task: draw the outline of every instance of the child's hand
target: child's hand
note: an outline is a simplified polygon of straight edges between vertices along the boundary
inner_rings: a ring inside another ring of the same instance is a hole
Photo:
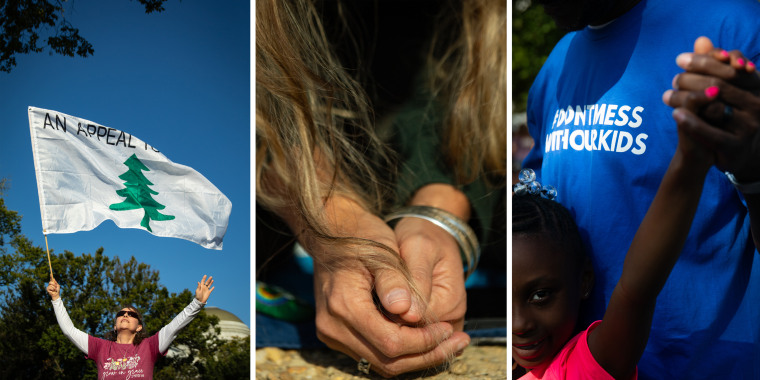
[[[730,64],[730,66],[740,72],[744,71],[748,73],[753,73],[757,70],[755,64],[744,57],[742,53],[736,50],[729,52],[714,46],[709,38],[702,36],[695,41],[694,48],[694,54],[708,55],[719,61]],[[681,68],[688,70],[685,66]]]
[[[679,139],[675,156],[680,157],[684,164],[696,170],[696,172],[704,174],[709,168],[715,164],[715,152],[708,148],[711,144],[703,138],[699,133],[700,128],[705,128],[704,122],[693,112],[688,108],[676,108],[673,112],[673,118],[677,121],[678,135]],[[712,128],[708,125],[707,128]]]

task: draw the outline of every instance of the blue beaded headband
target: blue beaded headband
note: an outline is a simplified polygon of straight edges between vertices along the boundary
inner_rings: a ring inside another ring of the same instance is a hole
[[[542,186],[536,179],[535,173],[531,168],[521,169],[518,178],[520,183],[516,183],[513,187],[513,192],[517,195],[523,196],[524,195],[539,195],[544,198],[551,200],[555,199],[557,195],[556,189],[552,185]]]

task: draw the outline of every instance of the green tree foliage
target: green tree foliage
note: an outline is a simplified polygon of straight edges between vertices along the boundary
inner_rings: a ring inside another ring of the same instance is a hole
[[[42,52],[46,46],[56,53],[72,57],[76,55],[84,57],[94,54],[94,48],[65,17],[66,10],[64,6],[65,0],[7,0],[0,2],[0,71],[10,72],[16,65],[16,55]],[[168,0],[138,0],[145,8],[145,13],[160,12],[164,10],[163,4]]]
[[[555,25],[554,21],[544,12],[542,7],[533,3],[529,0],[513,0],[512,47],[512,84],[514,112],[524,112],[527,107],[527,97],[529,88],[552,49],[565,33]]]
[[[97,371],[93,362],[85,359],[83,354],[63,335],[56,321],[50,298],[45,289],[49,280],[49,272],[46,253],[42,247],[35,246],[20,231],[21,216],[5,207],[4,200],[0,197],[0,254],[0,354],[3,363],[0,367],[0,379],[95,379]],[[124,305],[133,305],[142,312],[146,330],[151,334],[155,333],[191,302],[194,295],[187,289],[178,294],[169,292],[159,281],[159,273],[133,257],[126,261],[105,256],[103,248],[98,248],[94,254],[75,255],[67,251],[61,254],[50,253],[54,276],[61,286],[61,296],[75,326],[90,335],[101,337],[114,326],[114,314]],[[237,360],[244,355],[248,358],[249,348],[218,340],[217,317],[207,315],[202,310],[191,323],[182,330],[173,345],[189,349],[189,356],[159,359],[154,371],[156,379],[207,378],[206,373],[219,374],[218,362],[229,357]],[[225,363],[231,368],[249,373],[249,360],[245,359],[243,367],[240,363]],[[189,285],[193,285],[197,279],[188,278]]]
[[[7,210],[4,205],[4,199],[0,197],[0,255],[4,256],[6,252],[5,241],[6,237],[19,235],[21,230],[20,223],[21,217],[14,211]],[[0,183],[0,191],[4,190],[6,182],[3,179]],[[0,286],[3,286],[2,278],[2,274],[0,274]]]
[[[243,339],[233,339],[225,342],[221,345],[213,356],[209,358],[206,364],[207,373],[204,378],[211,379],[248,379],[250,376],[250,336]]]

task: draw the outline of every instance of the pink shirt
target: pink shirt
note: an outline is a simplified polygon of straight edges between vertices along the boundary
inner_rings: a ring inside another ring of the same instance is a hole
[[[98,369],[98,380],[130,380],[134,379],[147,380],[152,379],[154,364],[161,355],[158,346],[158,333],[141,341],[140,345],[126,344],[120,344],[115,342],[89,336],[88,347],[89,354],[87,358],[95,361]]]
[[[590,325],[588,329],[578,334],[570,340],[552,360],[548,365],[535,368],[519,379],[522,380],[614,380],[614,378],[603,369],[596,361],[593,357],[589,349],[587,341],[588,333],[594,329],[601,321],[596,321]],[[637,380],[637,372],[636,372],[630,380]]]

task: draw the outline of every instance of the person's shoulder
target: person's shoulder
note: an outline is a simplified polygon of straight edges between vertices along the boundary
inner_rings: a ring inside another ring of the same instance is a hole
[[[568,52],[571,42],[580,31],[572,31],[565,34],[555,45],[547,58],[547,62],[558,60],[564,57]]]
[[[89,351],[98,350],[102,347],[107,347],[112,341],[105,339],[93,336],[88,334],[88,345]]]
[[[550,84],[557,83],[557,79],[563,71],[563,68],[566,63],[566,58],[569,51],[570,44],[577,32],[569,32],[562,37],[559,42],[557,42],[540,69],[531,87],[531,92],[535,92],[539,88],[543,88],[545,84]]]
[[[144,350],[152,352],[158,352],[159,340],[159,333],[157,332],[143,339],[137,344],[138,350]]]
[[[725,0],[721,1],[707,0],[690,0],[689,7],[684,7],[677,5],[670,4],[678,9],[683,17],[677,18],[686,24],[693,24],[694,19],[704,19],[713,21],[703,25],[707,27],[724,28],[730,28],[736,26],[740,26],[746,31],[748,26],[755,27],[757,22],[757,18],[760,14],[760,3],[756,0]]]
[[[710,0],[699,0],[700,2],[717,10],[721,10],[725,12],[731,12],[737,10],[745,10],[749,12],[760,12],[760,2],[753,0],[724,0],[717,2]],[[740,16],[739,14],[734,16]]]
[[[684,6],[684,1],[670,0],[660,4],[667,8],[672,9],[682,9],[682,13],[690,13],[695,12],[698,10],[710,10],[714,11],[711,15],[715,15],[716,11],[719,14],[726,12],[730,13],[738,9],[743,9],[751,11],[754,9],[760,8],[760,3],[756,0],[724,0],[720,1],[710,0],[689,0],[686,4],[690,5],[687,7]]]
[[[746,31],[748,27],[756,27],[757,18],[760,13],[760,3],[756,0],[724,0],[720,1],[710,0],[675,0],[657,1],[649,0],[644,13],[644,17],[650,20],[648,27],[658,30],[662,28],[674,28],[679,29],[684,33],[690,33],[700,30],[707,32],[711,30],[716,30],[741,26]]]
[[[594,357],[589,348],[587,339],[589,333],[599,325],[602,321],[595,321],[585,330],[574,336],[563,348],[557,356],[557,363],[555,367],[550,369],[562,374],[561,378],[605,380],[615,380],[612,376],[604,370]]]
[[[681,0],[655,1],[649,0],[645,14],[649,15],[648,28],[654,33],[660,34],[664,42],[678,45],[685,51],[691,48],[694,40],[700,36],[708,36],[716,46],[729,50],[740,50],[747,55],[751,56],[760,52],[760,35],[756,33],[747,33],[748,30],[754,30],[760,17],[760,2],[756,0],[725,0],[721,1],[707,0],[691,0],[686,4]]]
[[[755,0],[726,0],[719,2],[715,2],[707,0],[700,0],[704,5],[703,10],[712,18],[704,24],[712,26],[714,35],[713,42],[716,46],[729,50],[739,50],[751,59],[755,59],[760,52],[760,34],[746,32],[755,29],[760,18],[760,2]]]

